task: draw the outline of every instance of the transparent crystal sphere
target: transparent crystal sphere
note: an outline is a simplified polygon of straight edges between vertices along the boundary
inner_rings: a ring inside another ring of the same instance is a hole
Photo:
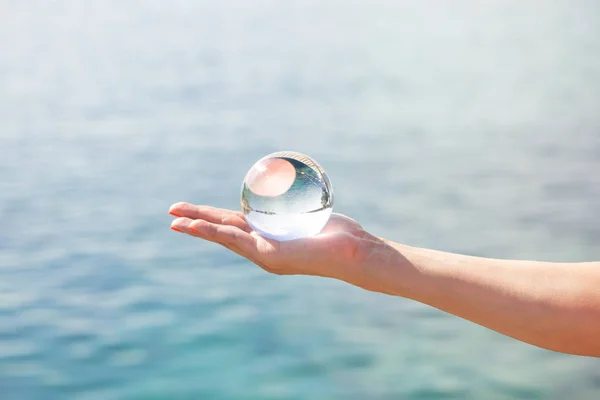
[[[241,199],[241,206],[246,219],[251,228],[262,236],[281,241],[290,240],[317,235],[327,223],[332,213],[333,201],[333,191],[331,183],[326,173],[318,163],[306,155],[295,152],[278,152],[266,156],[255,163],[246,175],[242,186]]]

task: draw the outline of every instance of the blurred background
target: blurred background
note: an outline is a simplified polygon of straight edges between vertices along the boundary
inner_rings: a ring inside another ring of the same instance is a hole
[[[526,345],[423,305],[368,292],[334,281],[316,278],[272,276],[223,248],[170,231],[169,205],[181,201],[239,209],[239,192],[244,174],[257,159],[276,150],[296,150],[313,156],[329,172],[336,194],[335,211],[352,216],[372,232],[406,244],[490,257],[567,261],[600,260],[600,4],[596,1],[299,1],[66,1],[7,0],[0,2],[0,399],[600,399],[600,362],[595,359],[557,354]]]

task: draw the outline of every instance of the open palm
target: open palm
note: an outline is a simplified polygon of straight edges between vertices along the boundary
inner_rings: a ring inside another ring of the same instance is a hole
[[[359,223],[348,217],[334,213],[321,233],[314,237],[281,242],[264,238],[250,228],[241,212],[205,206],[194,205],[187,203],[178,203],[171,206],[169,213],[177,217],[171,224],[171,229],[199,238],[220,244],[255,263],[266,271],[277,274],[302,274],[334,277],[339,270],[361,263],[372,254],[374,248],[384,245],[382,241],[364,231]]]

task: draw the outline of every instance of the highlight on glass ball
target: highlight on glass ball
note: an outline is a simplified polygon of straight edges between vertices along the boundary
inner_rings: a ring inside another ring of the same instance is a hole
[[[242,186],[241,201],[242,210],[248,223],[252,229],[264,237],[281,241],[291,240],[318,235],[327,223],[332,213],[333,201],[333,190],[329,178],[321,166],[315,161],[306,155],[295,152],[277,152],[263,157],[252,166],[246,175]]]

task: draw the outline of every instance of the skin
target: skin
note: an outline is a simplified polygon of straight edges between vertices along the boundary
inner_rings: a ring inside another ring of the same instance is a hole
[[[217,243],[251,261],[269,273],[280,275],[310,275],[338,279],[367,290],[408,298],[426,304],[524,342],[553,351],[586,356],[600,357],[600,262],[558,263],[481,258],[407,246],[377,237],[367,232],[355,220],[340,214],[334,214],[321,234],[314,237],[283,242],[266,239],[252,231],[241,212],[177,202],[168,210],[176,219],[172,222],[171,229],[205,240]]]

